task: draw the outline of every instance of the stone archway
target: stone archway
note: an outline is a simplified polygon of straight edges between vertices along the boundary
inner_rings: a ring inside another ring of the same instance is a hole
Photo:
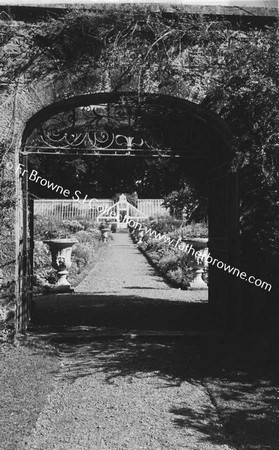
[[[160,154],[165,157],[176,157],[186,159],[193,166],[193,170],[199,170],[199,165],[206,165],[210,175],[209,202],[210,206],[209,221],[209,252],[220,260],[237,266],[238,254],[238,210],[237,179],[229,171],[229,163],[232,156],[229,145],[230,132],[224,122],[216,115],[191,102],[178,98],[165,95],[149,94],[139,96],[134,93],[101,93],[77,96],[50,105],[36,113],[27,123],[22,140],[22,145],[19,155],[21,165],[16,174],[19,178],[20,194],[17,215],[19,233],[17,245],[17,284],[18,294],[17,317],[17,330],[25,331],[32,308],[32,224],[28,185],[30,180],[28,172],[28,156],[33,153],[54,155],[58,152],[66,157],[73,154],[78,155],[130,157],[156,157]],[[229,275],[215,267],[210,267],[209,305],[220,315],[226,328],[235,326],[237,315],[235,305],[237,286]]]

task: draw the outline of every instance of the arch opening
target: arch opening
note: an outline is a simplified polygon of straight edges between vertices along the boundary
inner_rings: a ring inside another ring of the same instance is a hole
[[[19,245],[18,266],[18,301],[17,315],[18,329],[25,329],[31,316],[32,306],[32,253],[33,249],[31,188],[28,175],[32,158],[46,158],[54,162],[69,158],[80,158],[85,160],[91,158],[109,160],[135,160],[137,165],[139,160],[167,160],[169,165],[178,160],[183,172],[199,180],[203,178],[208,189],[209,209],[209,251],[218,256],[220,261],[237,263],[238,220],[237,181],[229,171],[229,163],[232,156],[229,145],[230,132],[225,123],[216,115],[188,101],[164,95],[142,95],[140,99],[136,93],[103,93],[80,96],[56,103],[38,112],[27,124],[23,135],[20,159],[23,170],[20,170],[22,199],[18,213],[22,234]],[[228,327],[234,326],[236,318],[235,298],[236,286],[231,279],[218,268],[210,268],[209,303]]]

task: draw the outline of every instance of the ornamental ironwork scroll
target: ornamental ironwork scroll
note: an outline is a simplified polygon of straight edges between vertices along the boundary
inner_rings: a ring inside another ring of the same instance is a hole
[[[44,122],[31,133],[21,153],[32,153],[53,154],[58,153],[73,154],[116,155],[127,155],[150,154],[160,156],[166,156],[171,154],[171,149],[162,143],[166,140],[163,135],[164,126],[163,115],[170,114],[171,111],[152,105],[141,109],[138,105],[111,104],[80,106],[67,111],[60,112]]]

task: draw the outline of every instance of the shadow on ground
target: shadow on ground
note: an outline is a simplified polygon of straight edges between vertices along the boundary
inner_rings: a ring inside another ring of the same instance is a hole
[[[144,296],[130,295],[127,289],[127,296],[114,294],[78,294],[48,295],[35,297],[35,300],[32,317],[32,324],[35,326],[59,327],[72,326],[87,326],[116,328],[124,330],[175,330],[179,331],[190,330],[205,330],[209,329],[214,330],[218,328],[218,323],[210,313],[209,308],[207,303],[187,303],[180,301],[174,301],[146,298]]]
[[[210,411],[206,409],[191,408],[186,398],[170,409],[175,426],[194,430],[205,434],[208,442],[220,444],[225,435],[235,448],[243,450],[262,450],[266,449],[279,450],[279,381],[278,336],[267,335],[227,336],[210,334],[216,330],[216,324],[210,315],[207,304],[184,304],[180,302],[169,302],[135,297],[131,298],[100,294],[93,296],[76,294],[74,302],[71,296],[61,296],[60,300],[48,298],[40,299],[33,318],[33,336],[39,336],[44,340],[58,348],[65,361],[61,375],[71,383],[98,372],[103,372],[107,383],[112,383],[119,377],[123,377],[128,381],[135,377],[161,377],[165,382],[165,388],[178,387],[184,382],[204,387],[217,411],[223,429],[209,421]],[[166,336],[135,335],[131,333],[126,335],[94,334],[96,329],[105,331],[112,328],[150,330],[166,330]],[[167,336],[167,330],[186,330],[206,330],[210,332],[205,336]]]
[[[245,343],[232,343],[230,339],[215,336],[193,337],[136,337],[130,336],[120,338],[92,337],[89,332],[73,331],[71,335],[60,333],[52,333],[45,338],[60,349],[61,355],[65,357],[62,375],[70,383],[98,372],[103,372],[107,383],[114,383],[117,378],[122,377],[128,382],[136,377],[159,377],[164,380],[166,389],[177,388],[184,382],[204,387],[217,411],[222,427],[221,433],[219,425],[209,419],[212,415],[209,410],[189,407],[188,399],[181,399],[179,406],[175,405],[170,409],[175,426],[205,433],[208,442],[218,444],[222,443],[225,435],[237,449],[271,449],[278,450],[279,434],[279,401],[278,360],[274,361],[267,353],[258,354],[252,350],[252,342],[246,339]]]

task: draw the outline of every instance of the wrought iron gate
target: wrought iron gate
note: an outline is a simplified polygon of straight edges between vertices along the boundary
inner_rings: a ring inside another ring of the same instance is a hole
[[[33,259],[33,201],[30,197],[28,191],[28,156],[20,154],[20,164],[16,170],[19,172],[19,177],[21,188],[21,194],[18,200],[18,209],[17,213],[19,217],[19,222],[20,226],[18,231],[19,237],[19,245],[17,259],[17,266],[18,274],[16,291],[17,289],[16,331],[21,332],[25,332],[30,317],[32,300]]]

